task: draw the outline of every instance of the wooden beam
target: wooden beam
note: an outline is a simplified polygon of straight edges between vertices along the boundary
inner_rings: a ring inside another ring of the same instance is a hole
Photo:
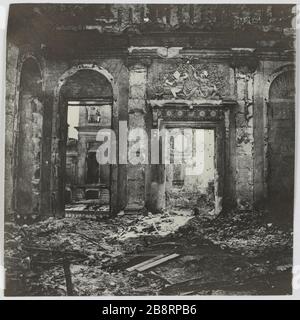
[[[169,255],[160,259],[150,263],[142,266],[136,269],[138,271],[144,271],[154,267],[168,261],[178,257],[180,255],[175,253],[170,255]]]
[[[164,257],[165,255],[166,257],[166,254],[162,254],[157,256],[142,262],[126,269],[128,271],[132,271],[145,265],[153,262]]]

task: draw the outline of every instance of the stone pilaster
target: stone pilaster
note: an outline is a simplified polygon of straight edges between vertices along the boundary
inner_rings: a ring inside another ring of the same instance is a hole
[[[129,68],[129,89],[128,112],[128,128],[129,132],[134,129],[141,129],[146,131],[145,112],[146,114],[146,93],[147,71],[147,65],[138,61],[137,62],[133,62]],[[127,205],[125,210],[130,211],[135,211],[144,208],[145,204],[145,184],[146,164],[142,161],[138,164],[134,164],[132,159],[136,157],[136,150],[131,151],[132,146],[138,141],[133,140],[128,142],[128,154],[127,177]],[[147,159],[148,155],[146,146],[140,145],[140,150],[139,159]]]
[[[253,89],[254,81],[253,74],[242,70],[236,70],[236,91],[238,106],[236,114],[236,189],[237,205],[240,210],[248,209],[252,209],[253,205],[253,148],[254,144],[253,123]]]

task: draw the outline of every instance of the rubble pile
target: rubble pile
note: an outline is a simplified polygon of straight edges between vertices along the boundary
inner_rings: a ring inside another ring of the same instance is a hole
[[[292,261],[292,233],[264,220],[261,213],[247,212],[232,212],[214,219],[201,216],[186,210],[169,210],[160,214],[142,213],[127,214],[120,212],[116,217],[100,221],[85,219],[66,218],[60,219],[51,218],[29,225],[19,226],[9,222],[5,226],[5,262],[8,274],[9,287],[18,289],[9,291],[10,295],[68,295],[65,270],[63,266],[65,259],[69,259],[71,279],[73,288],[72,295],[147,295],[170,294],[261,294],[272,291],[287,294],[290,289],[290,276]],[[147,260],[156,259],[160,256],[165,257],[175,253],[176,258],[151,267],[144,271],[136,271],[133,266]]]
[[[292,250],[293,234],[292,227],[283,229],[283,226],[275,224],[265,219],[265,213],[261,211],[250,211],[240,212],[232,211],[213,220],[207,220],[200,219],[197,221],[193,221],[192,226],[195,230],[194,232],[202,234],[207,239],[220,246],[225,246],[235,251],[243,253],[248,256],[279,251]],[[189,223],[185,227],[190,228]]]

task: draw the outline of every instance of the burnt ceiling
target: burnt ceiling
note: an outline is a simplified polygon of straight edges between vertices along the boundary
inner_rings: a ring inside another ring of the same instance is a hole
[[[21,5],[11,5],[9,17],[8,36],[13,41],[47,46],[52,51],[72,54],[72,50],[79,52],[89,47],[89,51],[110,48],[110,50],[126,48],[130,46],[179,46],[187,48],[269,47],[282,48],[292,48],[295,31],[292,27],[292,20],[294,16],[294,10],[293,5],[200,5],[193,4],[181,5],[166,4],[162,5],[154,4],[150,5],[142,4],[96,4],[81,5],[67,4],[23,4]]]

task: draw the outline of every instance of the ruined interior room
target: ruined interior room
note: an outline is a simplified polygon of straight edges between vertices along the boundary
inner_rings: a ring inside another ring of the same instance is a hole
[[[5,252],[7,295],[225,295],[291,294],[295,147],[295,5],[272,4],[258,5],[230,4],[19,4],[10,6],[7,35],[5,159]],[[111,151],[100,153],[104,146],[109,146]],[[110,132],[104,140],[99,132]]]

